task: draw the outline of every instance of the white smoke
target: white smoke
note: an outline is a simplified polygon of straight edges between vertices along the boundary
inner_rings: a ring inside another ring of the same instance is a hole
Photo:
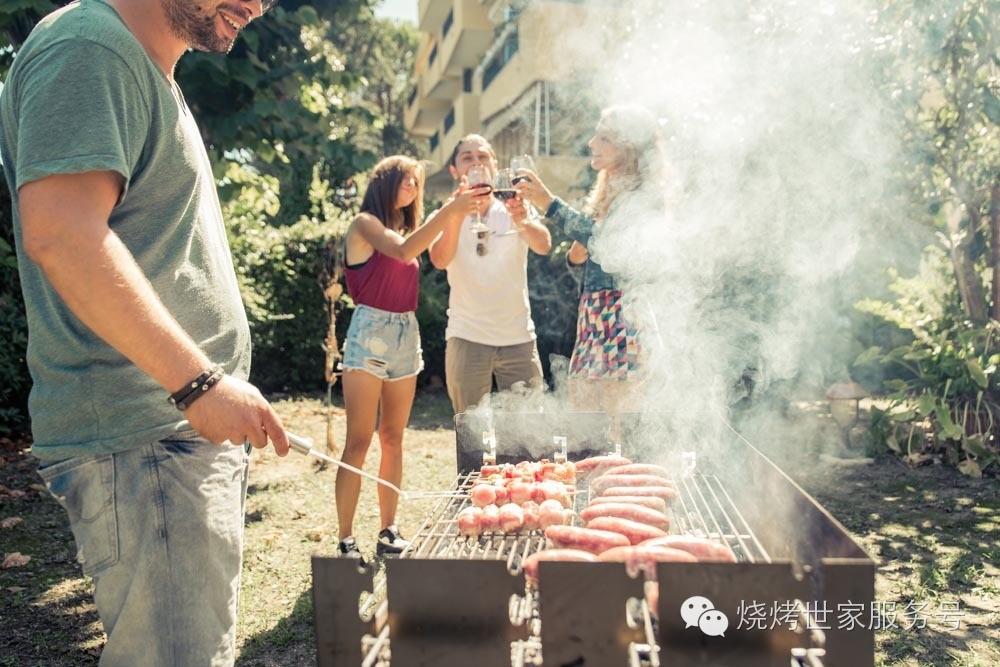
[[[661,185],[669,201],[666,213],[638,202],[615,209],[593,242],[594,257],[622,280],[631,315],[642,329],[650,377],[640,409],[660,411],[667,418],[647,440],[709,444],[723,440],[723,421],[747,389],[740,377],[754,381],[757,393],[789,386],[821,398],[824,384],[846,376],[848,323],[845,314],[861,280],[878,279],[878,274],[857,275],[858,249],[880,223],[885,187],[898,150],[875,81],[871,56],[877,42],[872,14],[863,0],[631,0],[623,25],[602,27],[612,39],[594,39],[592,23],[560,37],[579,54],[581,44],[605,44],[582,64],[594,74],[581,94],[599,108],[619,103],[644,105],[660,119],[671,182]],[[517,401],[508,396],[500,401],[511,409]]]

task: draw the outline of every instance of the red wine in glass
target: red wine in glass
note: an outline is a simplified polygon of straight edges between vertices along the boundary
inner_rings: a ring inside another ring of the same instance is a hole
[[[511,199],[517,196],[517,191],[513,189],[500,189],[498,188],[493,190],[493,195],[498,199],[502,201],[506,201]]]
[[[515,185],[522,181],[527,182],[531,182],[531,181],[530,177],[521,175],[523,176],[517,176],[512,179],[512,184]]]

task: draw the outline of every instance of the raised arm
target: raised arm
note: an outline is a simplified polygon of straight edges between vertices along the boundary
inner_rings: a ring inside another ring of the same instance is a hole
[[[547,219],[561,226],[569,238],[585,247],[593,233],[594,219],[571,207],[559,198],[555,198],[545,212]]]
[[[428,218],[427,225],[441,218],[445,219],[444,226],[439,236],[432,240],[429,249],[429,253],[432,264],[439,270],[445,270],[454,258],[457,251],[461,230],[461,224],[466,216],[474,214],[478,207],[487,203],[484,199],[490,197],[490,190],[486,188],[466,189],[466,184],[463,176],[461,184],[448,201],[442,208]]]
[[[594,223],[593,219],[574,209],[569,206],[551,192],[537,174],[529,170],[519,170],[519,175],[527,177],[514,185],[520,197],[532,203],[551,221],[562,226],[567,235],[572,239],[585,245],[592,234]]]
[[[475,202],[478,197],[490,196],[488,187],[472,190],[459,190],[449,203],[408,236],[404,236],[388,228],[371,214],[361,213],[352,224],[352,230],[357,232],[362,238],[376,250],[384,255],[403,261],[408,261],[416,257],[429,247],[439,235],[451,233],[457,241],[460,225],[468,213],[475,210]]]
[[[533,252],[540,255],[547,255],[551,250],[552,246],[551,233],[545,225],[531,219],[528,215],[527,209],[521,197],[515,197],[506,201],[505,205],[515,226]]]
[[[67,306],[89,329],[159,383],[167,393],[175,392],[213,364],[167,310],[126,247],[108,225],[108,219],[122,192],[123,178],[110,170],[54,175],[26,183],[19,190],[19,208],[25,252],[30,260],[37,264]],[[260,448],[266,445],[269,436],[280,455],[289,448],[280,419],[254,386],[228,376],[184,412],[192,427],[212,442],[241,443],[247,439]]]

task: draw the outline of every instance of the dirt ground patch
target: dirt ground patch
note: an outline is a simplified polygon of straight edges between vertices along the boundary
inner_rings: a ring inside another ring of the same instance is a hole
[[[838,518],[880,563],[876,585],[880,602],[925,603],[928,614],[943,602],[960,601],[961,628],[949,631],[932,616],[924,629],[897,628],[877,633],[877,665],[989,667],[1000,663],[1000,485],[991,480],[970,480],[942,467],[908,469],[892,459],[865,466],[810,465],[805,457],[783,463],[797,480]],[[268,452],[256,452],[247,502],[246,544],[238,638],[240,667],[314,665],[310,591],[310,555],[332,553],[336,545],[336,520],[333,503],[333,469],[321,470],[299,454],[280,459]],[[90,584],[80,573],[64,514],[44,491],[35,473],[36,461],[21,451],[3,451],[0,466],[0,521],[17,516],[23,520],[10,528],[0,528],[0,553],[20,552],[31,557],[29,564],[0,572],[0,665],[95,665],[104,639],[90,596]],[[441,394],[426,393],[419,396],[405,444],[405,486],[414,489],[438,489],[448,486],[455,476],[454,438],[447,399]],[[290,430],[325,443],[325,412],[316,398],[284,398],[275,403]],[[356,532],[363,549],[372,552],[378,525],[376,493],[370,484],[363,487]],[[399,519],[404,533],[412,534],[430,507],[428,500],[402,505]],[[334,408],[333,427],[338,439],[344,434],[344,412]],[[365,468],[378,470],[378,447],[374,444]]]

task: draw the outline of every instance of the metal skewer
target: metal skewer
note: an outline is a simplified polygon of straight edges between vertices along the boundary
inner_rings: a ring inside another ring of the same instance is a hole
[[[314,457],[326,463],[343,468],[388,488],[397,493],[403,499],[408,500],[425,498],[462,497],[468,495],[459,491],[405,491],[393,484],[376,476],[328,455],[315,449],[311,439],[286,431],[291,449],[301,454]]]

